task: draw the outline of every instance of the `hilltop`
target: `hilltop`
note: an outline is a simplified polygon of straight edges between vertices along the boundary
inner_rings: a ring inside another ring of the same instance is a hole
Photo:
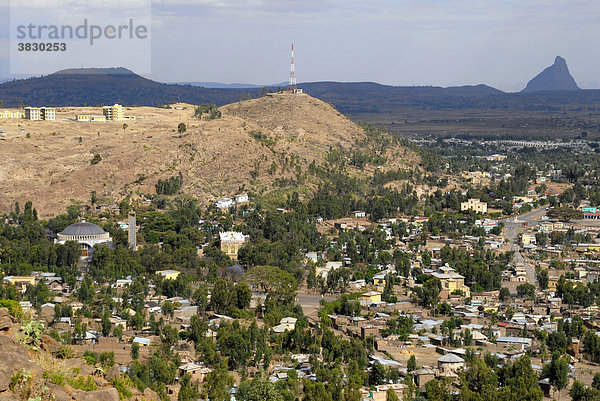
[[[156,181],[183,173],[183,193],[195,196],[206,203],[244,191],[263,195],[272,190],[300,186],[307,190],[313,188],[314,181],[306,173],[313,160],[316,165],[323,163],[330,149],[348,149],[365,140],[365,131],[328,104],[307,95],[294,95],[283,93],[245,101],[221,107],[222,117],[211,120],[195,118],[193,105],[177,104],[170,109],[145,107],[127,108],[126,114],[138,117],[135,121],[84,123],[73,120],[76,114],[97,114],[100,110],[91,108],[57,108],[57,121],[49,122],[18,120],[4,120],[3,128],[9,133],[0,150],[0,157],[5,161],[0,167],[0,210],[5,211],[15,202],[33,201],[41,216],[53,216],[64,211],[73,200],[88,203],[93,190],[101,201],[109,204],[137,194],[155,194]],[[403,151],[400,157],[390,157],[390,168],[414,163],[414,156]],[[177,129],[180,123],[186,124],[187,131],[180,134]],[[95,165],[90,162],[97,154],[102,160]]]

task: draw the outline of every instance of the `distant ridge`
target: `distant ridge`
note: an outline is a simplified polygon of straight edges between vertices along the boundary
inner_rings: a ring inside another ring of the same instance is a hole
[[[32,106],[41,105],[58,107],[65,106],[98,106],[117,102],[125,105],[140,106],[157,106],[170,103],[183,102],[194,104],[211,103],[222,105],[235,102],[249,94],[254,97],[259,95],[263,86],[234,87],[239,84],[232,84],[226,87],[209,87],[195,86],[203,83],[177,84],[169,84],[157,82],[140,76],[125,68],[77,68],[62,70],[46,76],[11,81],[0,84],[0,97],[5,107],[14,107],[21,103]],[[419,102],[441,98],[478,98],[484,96],[504,94],[503,92],[485,85],[468,86],[448,88],[426,86],[422,87],[397,87],[368,82],[315,82],[315,83],[298,84],[312,95],[333,103],[342,105],[350,99],[358,99],[362,102],[375,103],[368,109],[377,108],[377,103],[384,99],[414,99]],[[285,83],[268,88],[285,87]]]
[[[158,106],[180,102],[192,104],[214,103],[219,106],[236,102],[249,97],[260,97],[263,87],[243,88],[207,88],[199,86],[161,83],[142,77],[125,68],[77,68],[60,71],[46,76],[9,81],[0,85],[0,99],[5,107],[16,107],[20,104],[27,106],[52,106],[57,107],[80,106],[99,106],[117,103],[129,106]],[[399,109],[408,107],[424,110],[500,109],[507,110],[553,110],[564,104],[577,104],[590,105],[600,103],[600,90],[540,90],[512,93],[506,93],[484,84],[453,87],[421,86],[406,87],[385,85],[373,82],[340,82],[326,81],[297,84],[306,93],[334,105],[340,112],[357,119],[370,119],[369,114],[392,114]],[[557,68],[566,70],[566,64],[557,59]]]
[[[264,85],[251,84],[241,83],[230,83],[230,84],[218,82],[195,82],[176,82],[176,84],[181,85],[189,85],[199,87],[207,88],[230,89],[261,89],[264,87],[270,88],[277,87],[286,87],[287,83],[283,82],[283,83]]]
[[[196,87],[189,85],[166,84],[153,81],[136,74],[128,69],[120,68],[77,68],[64,70],[45,76],[16,80],[0,84],[0,97],[5,107],[16,107],[21,101],[24,105],[37,106],[43,105],[56,107],[75,106],[98,106],[116,103],[133,106],[158,106],[171,103],[184,102],[194,104],[213,103],[220,105],[231,103],[237,101],[249,93],[258,93],[258,89],[212,89]]]
[[[522,92],[552,91],[563,90],[580,90],[575,80],[570,73],[565,59],[559,56],[557,56],[552,66],[548,67],[530,81]]]

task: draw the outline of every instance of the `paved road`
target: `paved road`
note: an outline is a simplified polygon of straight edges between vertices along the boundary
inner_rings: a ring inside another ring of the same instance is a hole
[[[503,220],[505,227],[505,233],[507,240],[508,238],[511,250],[515,251],[514,258],[514,263],[524,265],[526,270],[529,283],[537,286],[536,276],[534,267],[524,259],[517,245],[519,234],[525,231],[529,227],[535,225],[542,220],[542,216],[546,215],[547,208],[543,207],[524,214],[517,217],[516,222],[514,217]],[[523,226],[523,223],[527,223],[527,226]]]

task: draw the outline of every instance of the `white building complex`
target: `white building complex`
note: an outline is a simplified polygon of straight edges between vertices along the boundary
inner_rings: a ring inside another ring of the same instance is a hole
[[[105,232],[102,228],[95,224],[87,222],[79,222],[70,225],[61,232],[57,234],[57,238],[55,239],[55,243],[63,244],[68,241],[75,241],[81,245],[82,252],[82,256],[88,256],[93,248],[95,244],[105,244],[109,245],[113,242],[108,232]]]

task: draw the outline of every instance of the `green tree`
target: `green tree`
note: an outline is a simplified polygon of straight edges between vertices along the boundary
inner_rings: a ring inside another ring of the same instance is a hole
[[[138,343],[133,343],[131,349],[131,357],[133,360],[137,360],[139,357],[139,351],[140,347]]]
[[[123,328],[121,325],[117,325],[113,330],[113,336],[117,337],[119,340],[120,341],[122,340],[123,332]]]
[[[588,388],[583,385],[579,380],[575,380],[572,386],[570,391],[570,395],[573,401],[595,401],[600,400],[600,391],[595,388]]]
[[[260,379],[256,379],[249,383],[244,383],[244,385],[240,385],[239,394],[240,392],[240,399],[244,401],[284,401],[283,397],[272,384],[266,381]]]
[[[397,301],[397,297],[394,292],[394,277],[390,275],[386,275],[386,281],[382,295],[382,300],[389,303],[394,303]]]
[[[425,384],[425,390],[427,397],[427,401],[449,401],[453,400],[452,394],[450,390],[451,384],[449,379],[445,378],[435,379],[431,380]]]
[[[112,329],[112,324],[110,321],[110,315],[107,309],[103,315],[101,322],[102,328],[102,333],[104,337],[109,336]]]
[[[249,285],[245,282],[236,284],[233,288],[233,295],[235,302],[234,306],[241,310],[247,309],[250,305],[251,299],[251,291]]]
[[[226,280],[220,279],[216,281],[211,292],[211,307],[215,312],[223,314],[228,312],[229,307],[231,299],[231,290],[230,286]]]
[[[525,283],[517,286],[517,292],[518,296],[523,298],[524,297],[534,298],[535,296],[535,287],[533,284]]]
[[[332,401],[332,395],[328,392],[323,383],[319,382],[314,382],[311,380],[305,379],[303,385],[304,383],[304,396],[303,401]]]
[[[91,278],[89,276],[85,276],[77,293],[78,300],[85,304],[89,304],[92,302],[94,295],[94,289]]]
[[[583,211],[579,210],[564,206],[566,207],[556,207],[549,209],[547,213],[548,217],[554,219],[558,219],[562,221],[567,222],[574,219],[583,219]]]
[[[178,128],[178,133],[181,134],[185,133],[187,130],[186,124],[182,122],[183,123],[179,123]]]
[[[434,306],[437,302],[439,298],[439,294],[441,291],[441,281],[435,277],[431,277],[424,283],[422,287],[415,288],[415,292],[420,304],[424,306]]]
[[[385,379],[386,374],[384,366],[378,362],[376,362],[372,367],[371,373],[369,378],[369,382],[373,385],[378,385],[383,383]]]
[[[201,397],[210,399],[212,401],[227,401],[231,398],[227,390],[234,385],[234,378],[229,374],[226,362],[224,361],[217,366],[214,370],[207,375],[205,384],[204,385]]]
[[[562,357],[560,351],[555,351],[552,355],[552,359],[550,363],[543,366],[542,376],[548,378],[551,384],[559,390],[566,388],[568,381],[568,362],[566,357]]]
[[[494,370],[489,367],[479,358],[475,358],[469,363],[468,367],[461,377],[461,383],[460,398],[467,400],[473,399],[486,400],[494,400],[497,396],[498,378]]]
[[[180,381],[180,386],[181,384],[180,390],[178,394],[178,401],[197,401],[200,397],[199,386],[198,382],[193,382],[190,374],[186,372]]]
[[[593,376],[592,387],[593,388],[597,390],[600,390],[600,373],[595,373],[594,378]]]
[[[162,312],[165,316],[168,316],[173,317],[174,315],[174,307],[172,303],[170,301],[166,300],[165,300],[161,308]]]
[[[417,369],[416,359],[414,353],[409,359],[407,363],[407,371],[410,372],[411,372]]]
[[[179,338],[177,329],[173,327],[170,325],[166,325],[162,327],[161,332],[161,339],[162,343],[169,347],[169,348],[177,344],[177,342]]]
[[[549,275],[548,269],[543,269],[538,267],[537,269],[536,267],[536,277],[539,285],[542,290],[548,289]]]
[[[399,397],[398,396],[394,390],[390,388],[390,389],[387,390],[386,395],[386,401],[400,401]]]
[[[107,369],[111,367],[115,364],[115,355],[113,351],[104,351],[106,352],[101,352],[99,355],[99,362],[102,366],[103,368]]]

